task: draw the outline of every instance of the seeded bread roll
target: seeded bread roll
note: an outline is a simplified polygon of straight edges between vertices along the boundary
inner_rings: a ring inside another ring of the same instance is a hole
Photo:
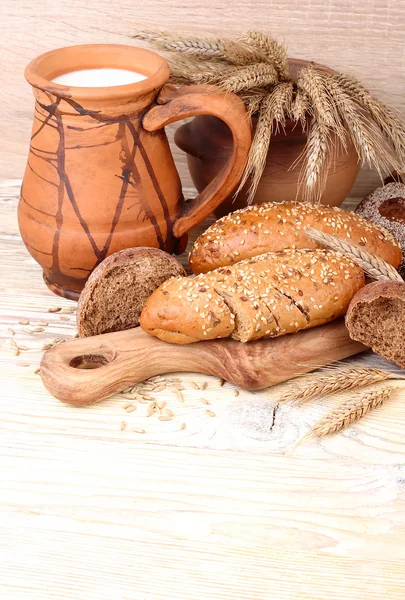
[[[175,258],[162,250],[146,247],[137,247],[122,250],[115,253],[106,258],[91,274],[80,296],[77,309],[77,324],[80,337],[85,337],[115,331],[120,331],[138,326],[140,314],[144,303],[154,290],[169,278],[186,274],[183,268]]]
[[[345,314],[351,299],[364,284],[364,272],[349,259],[331,250],[313,250],[288,250],[275,253],[269,253],[244,261],[232,267],[221,268],[206,274],[201,274],[193,279],[179,278],[165,283],[149,298],[142,312],[140,322],[142,328],[149,334],[174,343],[183,343],[228,336],[244,342],[265,337],[274,337],[323,324]],[[212,316],[219,320],[224,323],[213,323]],[[214,297],[218,308],[211,303]]]
[[[289,249],[308,249],[321,248],[318,244],[309,239],[305,232],[308,227],[313,227],[337,237],[349,240],[396,267],[401,263],[402,253],[399,244],[389,232],[351,212],[346,212],[336,207],[299,203],[267,203],[252,206],[236,211],[218,220],[196,240],[189,257],[190,267],[195,274],[208,272],[216,268],[231,265],[245,259],[265,253]]]
[[[387,282],[378,281],[367,285],[354,296],[349,306],[346,318],[346,326],[352,339],[359,341],[383,357],[394,362],[405,369],[405,283],[393,281]]]

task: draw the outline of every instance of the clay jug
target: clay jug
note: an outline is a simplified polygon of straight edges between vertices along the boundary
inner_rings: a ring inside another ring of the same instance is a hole
[[[154,246],[169,252],[183,252],[187,239],[187,231],[208,216],[235,188],[241,176],[251,142],[251,124],[243,104],[235,95],[211,94],[206,86],[191,86],[178,89],[166,84],[169,74],[168,64],[161,56],[146,50],[122,45],[84,45],[58,49],[39,56],[27,66],[25,76],[33,88],[36,103],[28,161],[23,181],[18,212],[20,231],[27,248],[36,261],[42,266],[45,282],[53,292],[76,300],[90,273],[107,255],[124,248],[136,246]],[[163,127],[179,119],[202,114],[211,114],[225,122],[232,133],[232,149],[218,173],[195,199],[185,202],[179,178]],[[61,75],[79,70],[101,68],[132,70],[147,77],[140,82],[109,87],[77,87],[61,85],[51,80]]]
[[[307,131],[300,125],[288,119],[285,127],[272,135],[265,168],[254,199],[255,205],[270,201],[302,201],[303,191],[299,184],[302,164],[299,160],[307,142]],[[178,128],[175,135],[175,143],[186,153],[191,176],[198,191],[204,188],[216,175],[228,159],[232,149],[232,137],[227,125],[212,116],[200,116]],[[348,194],[357,176],[360,166],[358,156],[353,144],[348,141],[346,150],[333,136],[330,143],[334,150],[334,157],[328,171],[326,185],[320,200],[324,205],[339,206]],[[250,180],[237,196],[230,195],[215,211],[216,216],[220,217],[232,211],[246,206]],[[300,68],[309,64],[305,60],[289,59],[292,81],[296,80]],[[316,65],[319,69],[329,72],[334,72],[326,66]],[[258,120],[253,117],[253,127]]]

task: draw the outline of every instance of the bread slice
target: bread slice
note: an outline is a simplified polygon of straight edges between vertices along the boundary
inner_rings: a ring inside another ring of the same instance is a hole
[[[225,268],[217,270],[207,274],[198,276],[196,279],[203,277],[210,282],[215,290],[223,299],[235,316],[235,328],[232,334],[232,338],[244,342],[262,338],[270,335],[276,326],[274,318],[271,312],[264,302],[262,301],[255,288],[249,280],[249,274],[245,273],[243,269],[233,270]]]
[[[337,237],[347,239],[396,267],[401,263],[402,253],[399,244],[389,232],[352,212],[346,212],[339,208],[305,203],[266,203],[259,205],[253,205],[234,212],[218,220],[199,237],[194,244],[189,257],[189,263],[193,273],[204,273],[214,269],[235,264],[243,260],[269,252],[274,252],[286,249],[312,249],[321,247],[307,237],[305,232],[308,227],[313,227]]]
[[[140,325],[147,333],[169,342],[181,344],[231,336],[235,327],[235,316],[221,297],[204,277],[192,279],[181,277],[177,277],[166,282],[155,291],[147,301],[143,309],[140,319]]]
[[[77,324],[80,337],[85,337],[115,331],[125,330],[139,325],[139,317],[146,300],[164,281],[172,277],[186,274],[183,268],[175,258],[162,250],[146,247],[136,247],[116,252],[105,259],[91,274],[80,296],[77,311]]]
[[[369,347],[376,353],[404,368],[405,368],[405,283],[393,282],[375,282],[366,286],[355,295],[350,303],[346,317],[346,326],[352,339],[360,342]]]

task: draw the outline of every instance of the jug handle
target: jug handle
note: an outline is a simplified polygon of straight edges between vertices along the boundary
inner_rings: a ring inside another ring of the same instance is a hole
[[[252,124],[244,104],[234,93],[218,93],[218,88],[209,85],[176,87],[171,84],[166,84],[159,93],[157,100],[158,104],[150,109],[143,118],[143,126],[146,131],[153,132],[179,120],[198,115],[212,115],[219,118],[229,126],[233,137],[233,151],[227,162],[217,175],[197,197],[186,202],[183,212],[173,225],[173,236],[179,238],[210,215],[221,202],[233,192],[240,180],[247,161],[252,139]]]

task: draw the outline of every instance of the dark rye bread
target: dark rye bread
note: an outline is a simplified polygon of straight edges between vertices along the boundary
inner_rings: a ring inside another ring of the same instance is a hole
[[[140,325],[148,334],[173,343],[189,343],[201,340],[230,336],[234,339],[245,342],[266,337],[274,337],[321,325],[345,314],[350,301],[356,293],[364,284],[364,272],[348,258],[330,250],[317,249],[313,250],[287,250],[276,253],[269,253],[242,262],[232,267],[221,268],[198,276],[193,279],[180,277],[166,282],[155,291],[147,301],[141,315]]]
[[[346,317],[346,326],[352,339],[360,342],[369,347],[376,353],[404,368],[405,368],[405,283],[393,282],[375,282],[365,286],[354,296],[349,306]]]
[[[402,251],[402,261],[397,270],[404,279],[405,277],[405,184],[397,182],[386,185],[377,189],[372,193],[361,201],[355,212],[364,218],[378,226],[383,227],[393,235],[401,247]]]
[[[369,252],[396,267],[401,263],[402,253],[399,244],[389,232],[366,220],[353,212],[346,212],[339,208],[307,203],[268,203],[253,205],[234,212],[218,220],[199,237],[194,244],[189,257],[189,264],[194,274],[205,273],[217,268],[232,265],[246,259],[268,252],[275,252],[287,249],[313,249],[322,247],[306,236],[307,227],[312,227],[362,247]]]
[[[116,252],[105,259],[91,274],[80,296],[77,311],[77,324],[80,337],[86,337],[114,331],[120,331],[138,326],[140,314],[144,304],[150,295],[166,280],[173,277],[186,275],[184,269],[174,257],[159,249],[147,247],[135,247]]]

